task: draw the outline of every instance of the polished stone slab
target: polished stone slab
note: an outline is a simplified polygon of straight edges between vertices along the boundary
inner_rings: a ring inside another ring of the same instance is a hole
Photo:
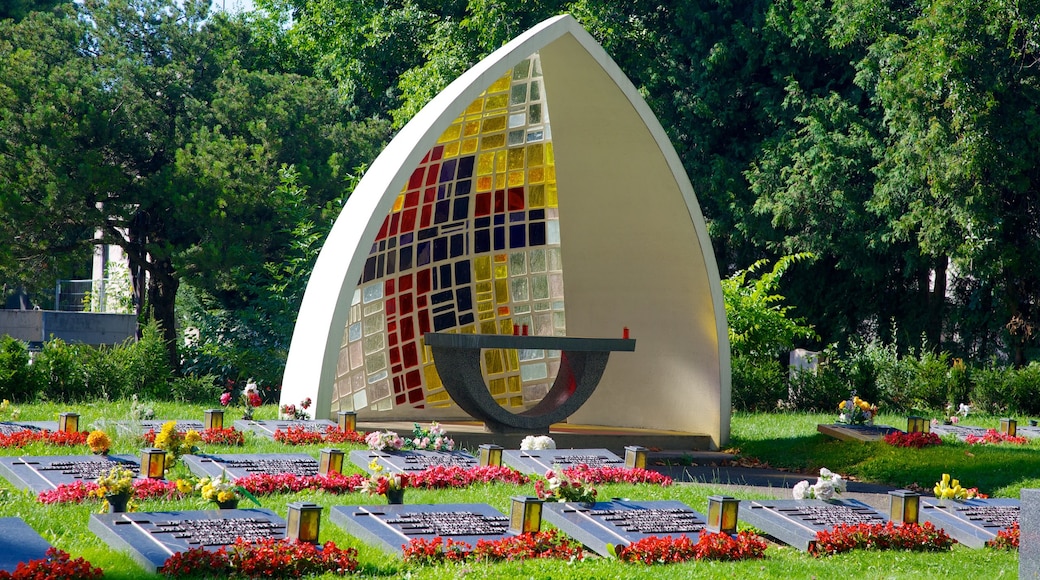
[[[46,556],[47,550],[52,546],[30,526],[20,518],[16,517],[0,518],[0,571],[13,572],[19,563],[42,559]]]
[[[886,523],[889,518],[870,506],[855,499],[844,499],[825,501],[816,499],[798,500],[745,500],[740,502],[738,519],[753,526],[766,534],[784,543],[806,552],[816,540],[817,532],[824,530],[832,530],[837,524]]]
[[[0,457],[0,474],[17,488],[30,490],[36,493],[56,489],[59,485],[93,481],[117,465],[123,465],[137,473],[140,465],[138,458],[130,455],[88,455],[84,456],[14,456]]]
[[[419,473],[431,467],[442,466],[457,466],[468,469],[480,465],[477,458],[465,451],[426,451],[422,450],[400,451],[390,453],[367,450],[354,450],[349,453],[350,461],[371,473],[370,465],[373,460],[377,460],[387,473]]]
[[[199,547],[214,551],[223,546],[231,545],[240,537],[248,541],[267,539],[281,539],[285,537],[285,521],[270,509],[248,509],[115,513],[91,514],[88,528],[113,549],[125,551],[149,573],[160,572],[162,566],[171,555]]]
[[[1019,519],[1020,507],[1020,500],[1007,498],[991,499],[941,500],[934,498],[922,498],[920,515],[923,522],[929,522],[938,528],[944,529],[948,535],[967,547],[976,548],[984,548],[986,542],[995,539],[999,531],[1008,529]]]
[[[51,431],[58,431],[58,423],[55,421],[0,421],[0,434],[8,436],[25,430],[36,431],[40,431],[44,430]]]
[[[590,467],[624,467],[625,463],[621,457],[606,449],[554,449],[550,450],[503,450],[503,463],[523,473],[543,475],[546,471],[550,470],[573,467],[584,464]]]
[[[1040,579],[1040,489],[1020,489],[1020,512],[1019,516],[1020,530],[1019,557],[1019,578],[1031,580]]]
[[[216,477],[225,473],[231,480],[259,473],[274,475],[288,473],[301,476],[316,475],[318,471],[318,461],[311,456],[303,453],[277,454],[209,454],[187,455],[181,457],[187,467],[196,475]]]
[[[968,435],[974,435],[980,437],[986,435],[987,429],[982,427],[938,424],[930,426],[930,431],[942,437],[953,436],[962,441],[966,439]]]
[[[105,430],[111,433],[110,428],[114,428],[115,432],[124,435],[133,435],[142,436],[150,431],[154,431],[158,435],[165,423],[172,421],[176,422],[176,430],[181,433],[185,433],[190,430],[194,430],[201,433],[204,429],[204,423],[200,420],[172,419],[163,420],[149,419],[148,420],[132,421],[118,421],[104,422],[98,421],[93,425],[97,429]]]
[[[817,428],[818,432],[840,440],[851,441],[859,441],[868,442],[881,440],[886,435],[892,432],[902,431],[897,428],[885,425],[853,425],[837,423],[835,424],[819,424]]]
[[[436,537],[466,542],[473,548],[479,540],[495,540],[516,535],[508,530],[509,518],[489,505],[476,503],[470,504],[382,505],[363,505],[333,506],[330,511],[330,520],[351,534],[370,544],[392,553],[402,554],[404,547],[413,539],[431,540]]]
[[[240,419],[234,421],[234,427],[238,430],[244,432],[249,431],[273,441],[275,431],[287,431],[290,427],[295,428],[302,428],[307,431],[312,432],[325,432],[328,427],[337,427],[337,423],[333,421],[325,419],[317,420],[244,420]]]
[[[608,502],[598,502],[588,505],[569,503],[550,502],[543,504],[543,519],[582,543],[591,550],[605,557],[611,557],[609,546],[627,545],[650,536],[664,537],[685,535],[695,541],[706,524],[705,517],[681,502],[672,500],[652,501],[635,501],[616,499]]]

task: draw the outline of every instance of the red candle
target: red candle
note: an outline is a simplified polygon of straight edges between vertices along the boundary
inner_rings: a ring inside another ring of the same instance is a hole
[[[522,335],[527,336],[528,336],[528,324],[527,326],[526,324],[522,326]]]
[[[514,324],[513,327],[513,335],[516,336],[520,334],[519,327],[517,324]]]
[[[627,326],[623,328],[623,337],[624,339],[628,339],[630,338],[629,329]]]

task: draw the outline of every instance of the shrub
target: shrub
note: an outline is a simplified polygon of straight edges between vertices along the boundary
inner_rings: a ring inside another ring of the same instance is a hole
[[[951,402],[950,357],[945,351],[937,355],[929,351],[923,351],[916,360],[911,358],[910,363],[913,373],[911,381],[911,399],[914,407],[941,409]]]
[[[16,402],[25,402],[34,400],[38,386],[31,371],[29,352],[26,343],[8,336],[3,336],[0,340],[0,396]]]
[[[820,362],[815,370],[803,369],[794,371],[789,378],[788,393],[786,404],[787,408],[814,411],[835,412],[837,403],[848,398],[850,391],[849,382],[842,374],[840,365],[831,361],[837,356],[833,349],[828,348],[820,356]]]
[[[207,404],[218,399],[222,389],[216,384],[214,375],[197,376],[193,375],[188,375],[181,377],[177,377],[172,381],[170,392],[174,400],[187,403],[194,403]]]
[[[42,386],[41,394],[44,399],[61,402],[72,402],[84,399],[83,393],[87,390],[86,373],[80,353],[80,345],[68,344],[61,339],[56,338],[45,342],[42,350],[35,358],[32,368],[33,374]]]
[[[127,376],[123,367],[119,363],[119,353],[121,346],[112,348],[106,347],[81,347],[77,349],[84,372],[84,390],[76,394],[76,398],[80,400],[94,399],[99,398],[105,400],[118,399],[127,395]]]
[[[761,362],[742,355],[735,354],[731,359],[732,379],[731,395],[733,406],[740,409],[749,410],[768,410],[775,409],[778,402],[786,397],[785,376],[777,361]]]
[[[973,379],[974,387],[971,392],[972,404],[980,411],[992,414],[1002,413],[1008,410],[1014,399],[1011,377],[1014,373],[1013,369],[991,366],[973,370],[971,374]]]
[[[124,369],[128,384],[127,396],[135,393],[144,398],[159,399],[170,399],[170,383],[172,375],[165,343],[159,323],[153,320],[141,328],[141,338],[135,341],[132,339],[123,344],[118,354],[122,359],[121,364]]]
[[[1034,415],[1040,414],[1040,363],[1033,362],[1024,367],[1012,370],[1007,374],[1008,381],[1007,388],[1013,396],[1016,407],[1025,414]]]

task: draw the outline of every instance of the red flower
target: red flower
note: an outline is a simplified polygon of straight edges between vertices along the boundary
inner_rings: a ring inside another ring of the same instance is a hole
[[[623,561],[650,565],[685,562],[691,560],[738,560],[763,558],[767,543],[752,532],[743,531],[734,536],[723,533],[702,532],[696,543],[684,535],[674,538],[670,536],[663,537],[649,536],[627,546],[616,548],[615,555]]]
[[[809,552],[817,557],[841,553],[856,549],[869,549],[878,550],[893,549],[913,551],[948,551],[954,542],[942,529],[936,529],[931,523],[919,524],[896,524],[888,522],[884,524],[839,524],[832,530],[822,530],[816,533],[816,541],[809,546]]]
[[[941,438],[935,433],[925,433],[921,432],[905,433],[898,431],[894,431],[884,436],[885,443],[898,447],[915,448],[919,449],[927,446],[940,445],[942,442]]]

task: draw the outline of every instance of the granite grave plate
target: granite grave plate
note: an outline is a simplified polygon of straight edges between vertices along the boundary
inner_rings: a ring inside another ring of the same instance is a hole
[[[1019,564],[1018,575],[1020,579],[1040,579],[1040,489],[1033,489],[1023,488],[1020,492],[1020,525]]]
[[[181,458],[195,475],[215,477],[220,476],[226,471],[227,477],[232,480],[259,473],[276,475],[287,473],[300,476],[316,475],[318,471],[318,461],[309,455],[301,453],[293,454],[210,454],[186,455]]]
[[[817,531],[833,529],[837,524],[886,523],[888,518],[868,505],[853,499],[824,501],[816,499],[805,500],[746,500],[740,502],[739,519],[784,543],[799,549],[805,551],[815,542]]]
[[[606,545],[627,545],[650,536],[677,536],[685,535],[695,541],[706,524],[705,517],[681,502],[672,500],[646,501],[613,500],[608,502],[597,502],[589,506],[576,503],[547,502],[543,504],[543,519],[582,543],[590,549],[603,556],[610,556]]]
[[[932,523],[937,528],[944,529],[948,535],[967,547],[976,548],[983,548],[986,542],[995,539],[999,531],[1008,529],[1019,520],[1020,500],[1007,498],[993,499],[942,500],[934,498],[921,498],[921,521]]]
[[[590,467],[625,467],[624,460],[607,449],[554,449],[550,450],[503,450],[503,463],[523,473],[543,475],[546,471],[558,468],[569,468],[584,464]]]
[[[423,450],[401,451],[389,453],[366,450],[352,450],[349,455],[351,461],[355,464],[370,472],[370,463],[375,459],[390,473],[418,473],[435,466],[458,466],[464,468],[470,468],[479,466],[479,459],[464,451],[427,451]]]
[[[865,442],[881,440],[884,436],[892,432],[900,432],[901,430],[892,426],[882,425],[854,425],[839,423],[834,424],[819,424],[817,428],[818,432],[840,440],[851,441],[863,441]]]
[[[89,455],[85,456],[16,456],[0,457],[0,474],[16,487],[30,490],[36,493],[55,489],[62,484],[71,484],[81,481],[94,481],[97,477],[106,473],[117,465],[124,465],[136,473],[139,469],[139,459],[129,455]]]
[[[103,430],[109,428],[109,424],[113,426],[117,433],[141,436],[153,430],[157,435],[161,430],[164,424],[170,421],[175,421],[176,425],[176,430],[181,433],[185,433],[190,430],[194,430],[201,433],[204,429],[204,425],[202,421],[198,420],[153,420],[132,421],[115,421],[103,424],[99,421],[95,423],[94,427]]]
[[[13,573],[19,563],[44,558],[48,549],[52,546],[32,528],[20,518],[14,517],[0,518],[0,570]]]
[[[330,520],[351,534],[370,544],[392,553],[402,554],[402,548],[415,538],[430,540],[438,536],[468,543],[475,548],[477,540],[495,540],[516,535],[508,531],[509,518],[488,504],[437,504],[433,505],[399,505],[333,506],[330,511]]]
[[[275,430],[287,431],[290,427],[297,428],[302,428],[307,431],[312,432],[325,432],[328,427],[338,427],[337,423],[327,419],[315,420],[234,420],[234,426],[237,430],[245,432],[250,431],[273,441]]]
[[[980,437],[986,435],[987,429],[982,427],[938,424],[930,426],[930,431],[942,437],[949,436],[953,436],[962,441],[966,439],[968,435],[974,435]]]
[[[131,557],[151,573],[157,573],[171,555],[200,547],[215,551],[221,547],[232,544],[240,537],[248,541],[285,538],[286,522],[271,510],[258,509],[117,513],[91,514],[88,528],[114,549],[128,551]]]
[[[35,431],[58,431],[58,423],[55,421],[0,421],[0,434],[7,436],[26,430]]]

